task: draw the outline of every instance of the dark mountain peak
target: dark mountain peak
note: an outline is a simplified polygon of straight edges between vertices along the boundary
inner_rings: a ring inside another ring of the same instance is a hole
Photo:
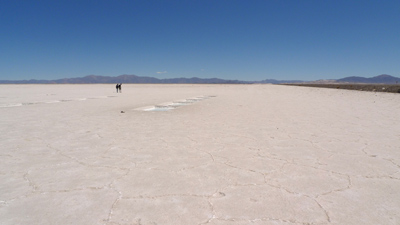
[[[340,79],[337,80],[337,82],[354,83],[377,83],[392,84],[400,82],[400,78],[394,77],[390,75],[384,74],[369,78],[352,76],[351,77],[347,77]]]
[[[392,76],[387,74],[383,74],[379,75],[372,78],[396,78]]]

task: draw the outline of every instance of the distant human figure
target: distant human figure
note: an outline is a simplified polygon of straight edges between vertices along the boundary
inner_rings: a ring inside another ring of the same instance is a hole
[[[121,88],[122,84],[121,82],[118,87],[120,93],[122,93],[122,92]]]
[[[117,94],[118,92],[120,88],[119,89],[119,84],[116,84],[116,90]]]

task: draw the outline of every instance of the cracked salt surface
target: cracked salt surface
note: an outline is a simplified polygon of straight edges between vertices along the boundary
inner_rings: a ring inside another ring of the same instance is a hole
[[[99,99],[109,98],[118,97],[116,96],[98,96],[94,97],[83,98],[71,99],[61,99],[46,101],[38,101],[32,102],[14,103],[1,103],[0,101],[0,108],[18,107],[21,106],[29,106],[39,104],[51,104],[63,102],[80,101]],[[4,100],[5,100],[9,99],[6,97],[1,98]]]
[[[212,97],[217,97],[215,96],[201,96],[197,97],[189,98],[182,100],[165,103],[159,104],[159,105],[144,107],[138,108],[135,110],[152,111],[167,111],[172,110],[178,107],[192,104],[196,102],[211,98]]]
[[[153,107],[149,107],[151,108],[144,109],[144,111],[168,111],[175,108],[171,107],[165,106],[155,106]]]
[[[268,85],[130,85],[124,85],[124,93],[115,98],[88,99],[83,104],[76,99],[93,96],[108,96],[106,85],[68,86],[6,86],[0,90],[0,105],[21,102],[36,103],[28,106],[0,108],[0,115],[0,224],[99,224],[112,225],[155,224],[206,224],[213,225],[276,224],[280,225],[307,224],[325,225],[332,224],[398,224],[400,220],[400,151],[400,121],[398,114],[400,107],[400,96],[384,93],[353,92],[337,90]],[[170,113],[145,113],[138,111],[123,114],[115,113],[142,106],[183,107]],[[212,93],[219,96],[193,106],[202,99],[192,97],[163,104],[153,105],[166,100],[202,95]],[[11,100],[8,93],[16,90],[20,94]],[[56,105],[43,103],[58,100]],[[71,99],[67,104],[61,99]]]

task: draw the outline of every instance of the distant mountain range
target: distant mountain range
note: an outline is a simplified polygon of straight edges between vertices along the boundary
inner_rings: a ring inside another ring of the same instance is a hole
[[[195,77],[193,78],[180,78],[160,79],[152,77],[144,77],[133,75],[121,75],[116,77],[104,76],[90,75],[85,77],[75,78],[66,78],[54,80],[24,80],[18,81],[0,80],[0,83],[5,84],[91,84],[114,83],[127,83],[150,84],[183,84],[187,83],[194,84],[234,84],[253,83],[249,82],[234,80],[226,80],[215,78],[204,79]]]
[[[266,83],[276,84],[287,83],[372,83],[393,84],[400,83],[400,78],[384,74],[370,78],[360,77],[346,77],[341,79],[333,80],[302,81],[300,80],[282,80],[268,79],[260,81],[249,81],[231,80],[227,80],[216,78],[199,78],[195,77],[191,78],[178,78],[160,79],[152,77],[144,77],[133,75],[122,75],[115,77],[91,75],[78,78],[68,78],[53,80],[37,80],[33,79],[29,80],[0,80],[0,84],[91,84],[114,83],[127,83],[150,84],[243,84]]]

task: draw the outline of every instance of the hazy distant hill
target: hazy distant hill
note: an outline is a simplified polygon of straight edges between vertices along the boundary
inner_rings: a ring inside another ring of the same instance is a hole
[[[92,75],[76,78],[68,78],[53,80],[22,80],[18,81],[6,80],[0,80],[0,84],[91,84],[114,83],[127,83],[150,84],[240,84],[263,83],[279,84],[286,83],[372,83],[391,84],[400,83],[400,78],[399,78],[384,74],[372,78],[358,77],[348,77],[336,80],[322,80],[307,82],[299,80],[282,80],[268,79],[260,81],[252,81],[254,82],[235,80],[227,80],[216,78],[199,78],[195,77],[191,78],[178,78],[160,79],[152,77],[144,77],[133,75],[122,75],[114,77]]]
[[[253,82],[256,83],[264,83],[275,84],[290,83],[301,83],[305,81],[299,80],[281,80],[269,79],[265,79],[267,80],[263,80],[258,82]]]

